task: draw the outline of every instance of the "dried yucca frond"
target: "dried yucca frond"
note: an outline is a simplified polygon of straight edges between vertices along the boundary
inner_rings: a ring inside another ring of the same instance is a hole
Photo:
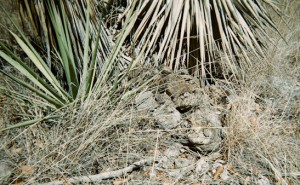
[[[138,44],[137,48],[143,48],[146,44],[145,56],[150,56],[154,54],[157,56],[154,62],[155,66],[163,63],[176,70],[184,66],[190,68],[192,73],[198,75],[204,79],[208,73],[212,73],[215,68],[213,61],[215,58],[215,51],[220,49],[226,54],[229,68],[234,71],[237,65],[237,58],[244,57],[249,65],[249,51],[258,56],[264,53],[261,41],[269,37],[266,33],[266,28],[270,27],[276,29],[274,24],[264,5],[271,7],[278,12],[275,1],[271,0],[147,0],[141,1],[142,7],[138,9],[130,4],[119,19],[126,17],[126,12],[134,7],[139,14],[140,18],[137,28],[133,30],[132,37],[133,42]],[[131,2],[138,1],[133,0]]]

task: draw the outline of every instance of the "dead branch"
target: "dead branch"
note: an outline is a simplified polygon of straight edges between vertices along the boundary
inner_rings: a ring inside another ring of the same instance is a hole
[[[75,177],[67,179],[63,181],[51,181],[53,182],[38,184],[41,185],[56,185],[73,184],[94,182],[98,183],[102,181],[102,180],[119,177],[127,173],[129,173],[133,171],[134,170],[146,165],[150,164],[152,160],[148,160],[143,160],[136,162],[133,164],[125,168],[114,171],[108,172],[104,172],[96,175],[84,176]]]

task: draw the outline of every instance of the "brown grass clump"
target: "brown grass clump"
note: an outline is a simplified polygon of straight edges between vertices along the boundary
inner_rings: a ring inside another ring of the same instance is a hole
[[[227,152],[228,160],[235,164],[238,175],[243,176],[244,182],[259,183],[254,179],[259,179],[261,175],[268,177],[271,182],[276,182],[279,184],[300,184],[300,156],[299,117],[300,95],[300,75],[299,71],[300,67],[300,49],[299,45],[300,39],[299,15],[295,15],[296,11],[300,6],[299,2],[294,1],[289,3],[293,3],[292,7],[287,4],[284,9],[287,15],[294,15],[288,17],[286,22],[279,22],[279,27],[283,37],[273,36],[273,41],[275,45],[270,47],[266,57],[267,63],[263,64],[259,63],[254,64],[251,69],[244,74],[244,83],[236,90],[230,88],[231,94],[228,98],[228,112],[224,120],[227,128],[225,145],[224,147]]]

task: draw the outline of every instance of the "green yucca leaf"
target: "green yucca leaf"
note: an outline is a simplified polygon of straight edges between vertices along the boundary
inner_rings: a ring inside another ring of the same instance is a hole
[[[50,97],[46,94],[36,88],[32,86],[28,83],[25,82],[17,78],[12,75],[5,73],[4,71],[0,70],[0,72],[7,76],[22,86],[30,90],[35,93],[42,98],[47,101],[50,105],[53,105],[56,106],[51,108],[61,108],[64,104]]]
[[[71,93],[72,98],[75,99],[77,95],[79,86],[78,77],[78,73],[75,60],[73,55],[72,46],[68,32],[68,26],[66,22],[65,12],[63,7],[62,2],[60,2],[60,6],[61,14],[53,1],[47,1],[48,3],[48,7],[52,25],[53,25],[58,44],[59,50],[59,51],[58,55],[61,57],[60,60],[64,70],[64,73],[66,77],[68,86]]]
[[[33,47],[31,47],[22,41],[18,36],[11,32],[11,33],[14,37],[19,45],[39,70],[43,75],[48,82],[56,89],[58,93],[63,99],[68,100],[70,97],[67,92],[66,93],[60,85],[58,81],[52,73],[50,69],[37,52]]]
[[[88,74],[87,85],[88,85],[87,87],[89,95],[87,96],[90,96],[92,92],[92,88],[95,80],[96,70],[96,65],[97,65],[96,61],[96,57],[99,45],[100,38],[101,34],[101,25],[99,25],[99,28],[95,42],[94,49],[93,47],[91,62]]]
[[[56,119],[60,116],[55,116],[51,115],[53,116],[47,116],[43,118],[37,118],[32,120],[21,122],[11,126],[5,128],[1,130],[0,131],[0,132],[4,132],[3,131],[12,129],[17,128],[28,126],[35,124],[39,122],[51,119]]]
[[[56,90],[48,84],[37,74],[29,67],[23,62],[13,53],[4,45],[1,42],[0,45],[7,53],[13,57],[14,58],[12,58],[6,54],[1,51],[0,52],[0,57],[2,57],[2,58],[13,66],[20,72],[36,85],[41,89],[47,94],[58,101],[62,103],[62,104],[65,103],[64,99],[63,99],[58,95]]]
[[[125,22],[122,30],[121,31],[120,35],[117,40],[115,46],[113,47],[111,55],[108,57],[107,62],[106,60],[103,67],[101,70],[100,76],[99,77],[96,82],[94,89],[96,92],[100,90],[99,88],[106,82],[111,72],[112,74],[113,70],[113,66],[119,52],[126,38],[130,33],[135,23],[138,14],[132,8],[131,10],[126,13],[128,13],[128,17]],[[134,5],[138,3],[135,0]]]
[[[83,63],[82,82],[82,91],[81,98],[84,99],[88,93],[89,86],[88,83],[88,70],[90,57],[89,56],[89,47],[90,27],[90,5],[88,0],[87,2],[86,21],[86,25],[85,30],[86,28],[85,37],[84,50]]]

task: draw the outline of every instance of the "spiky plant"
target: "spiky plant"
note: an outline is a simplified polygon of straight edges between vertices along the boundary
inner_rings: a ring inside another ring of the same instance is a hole
[[[106,59],[109,54],[110,49],[112,44],[111,39],[109,39],[109,34],[103,26],[103,24],[99,10],[101,6],[97,1],[90,1],[84,0],[80,1],[58,0],[53,0],[51,6],[47,5],[47,1],[39,0],[19,0],[20,10],[20,15],[22,19],[23,24],[31,30],[32,30],[32,37],[40,37],[45,45],[45,49],[47,58],[47,62],[51,65],[51,52],[53,51],[53,47],[56,48],[59,46],[57,35],[55,33],[55,28],[52,22],[50,13],[49,8],[52,8],[52,6],[56,6],[59,12],[63,10],[66,14],[59,14],[64,18],[66,26],[66,34],[70,35],[70,41],[73,45],[71,47],[73,51],[75,59],[79,60],[83,59],[84,54],[85,32],[86,25],[89,25],[90,31],[90,39],[95,41],[97,33],[101,28],[101,36],[99,42],[100,42],[97,54],[97,59]],[[90,12],[89,19],[88,21],[86,12],[88,3],[90,4]]]
[[[238,66],[247,65],[252,65],[249,57],[249,53],[259,56],[264,55],[264,44],[262,40],[267,40],[266,28],[276,28],[264,6],[267,6],[278,12],[275,0],[147,0],[143,1],[135,0],[124,0],[120,1],[104,0],[92,0],[92,17],[95,18],[101,13],[105,14],[110,13],[121,25],[128,16],[127,12],[134,9],[140,18],[135,22],[135,28],[131,32],[130,43],[134,43],[134,47],[141,51],[144,57],[151,56],[150,65],[158,66],[164,64],[175,70],[185,67],[189,69],[190,73],[194,74],[200,77],[203,83],[208,75],[213,75],[218,70],[215,60],[221,49],[227,62],[225,66],[229,67],[231,72],[236,72]],[[44,36],[46,44],[52,31],[47,26],[47,14],[43,13],[45,8],[43,1],[21,0],[21,12],[25,12],[33,26],[37,30],[42,30],[39,35]],[[72,26],[70,32],[74,32],[75,36],[81,33],[82,23],[85,20],[83,11],[87,1],[71,1],[67,0],[62,2],[68,11],[67,16]],[[118,11],[110,9],[121,4],[127,7],[120,16]],[[82,36],[75,38],[74,43],[83,44]],[[96,19],[90,22],[92,28],[98,25]],[[140,9],[136,7],[137,2],[141,3]],[[83,47],[77,47],[77,50]],[[105,20],[108,22],[112,20]]]
[[[128,15],[125,14],[131,9],[135,9],[139,15],[139,21],[132,33],[132,42],[137,44],[136,48],[142,48],[146,44],[145,56],[155,56],[151,64],[156,65],[164,64],[175,70],[177,70],[183,66],[189,68],[191,73],[199,75],[203,82],[208,74],[212,74],[216,68],[214,61],[216,52],[220,50],[227,55],[227,65],[234,71],[241,61],[237,59],[244,58],[250,65],[249,52],[253,53],[257,56],[264,55],[264,43],[259,42],[269,37],[266,32],[266,28],[276,28],[270,16],[265,8],[267,6],[278,11],[274,0],[144,0],[139,8],[134,7],[131,2],[119,19],[120,20]]]
[[[74,19],[67,18],[68,10],[63,1],[44,0],[42,4],[46,7],[44,12],[48,17],[51,29],[47,29],[51,34],[54,40],[49,39],[49,45],[53,41],[56,45],[54,46],[49,58],[41,56],[40,52],[36,50],[28,39],[20,29],[17,29],[20,36],[12,32],[11,33],[23,51],[31,61],[31,64],[26,62],[11,50],[4,43],[0,42],[0,57],[20,72],[26,79],[25,80],[14,74],[10,74],[3,70],[0,71],[12,80],[36,94],[43,107],[47,107],[51,110],[56,111],[72,103],[77,102],[83,105],[87,99],[91,98],[96,100],[107,95],[111,96],[115,92],[115,88],[126,73],[115,73],[116,68],[118,68],[116,60],[123,42],[129,33],[137,16],[133,15],[127,20],[119,38],[113,47],[102,42],[108,36],[103,32],[104,28],[99,23],[99,27],[95,27],[94,34],[90,31],[92,27],[90,23],[91,11],[89,2],[88,0],[84,11],[86,15],[80,22],[84,22],[85,24],[80,33],[84,37],[82,41],[74,40],[77,36],[78,30],[80,26],[73,33],[72,20]],[[10,88],[0,86],[0,91],[10,95],[13,94],[30,102],[35,100],[36,97],[27,95],[20,92],[13,92]],[[53,118],[53,116],[43,118],[39,118],[14,125],[11,128],[32,124],[48,118]],[[54,72],[51,63],[52,60],[58,62],[62,69],[62,76]],[[101,49],[106,48],[109,52],[107,54]],[[81,49],[76,50],[77,46]],[[105,90],[101,89],[105,86]],[[98,22],[101,23],[101,18]]]

